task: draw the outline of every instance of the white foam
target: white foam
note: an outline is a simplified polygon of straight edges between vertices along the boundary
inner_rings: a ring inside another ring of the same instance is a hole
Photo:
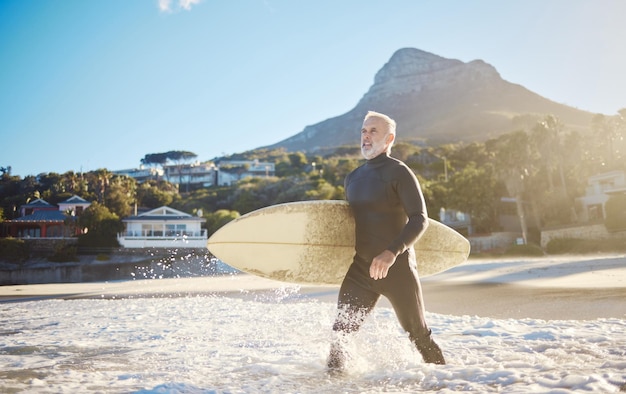
[[[563,393],[584,390],[598,392],[616,391],[626,380],[623,360],[626,356],[626,321],[619,319],[600,319],[592,321],[495,320],[477,317],[428,314],[429,323],[447,358],[448,366],[424,365],[398,325],[391,309],[379,306],[351,342],[347,376],[330,379],[323,370],[332,334],[330,329],[335,311],[333,304],[279,292],[273,300],[267,293],[262,299],[213,296],[111,300],[44,300],[0,306],[1,333],[0,338],[1,391],[50,393],[91,391],[156,393],[211,392],[396,392],[472,390],[478,392],[517,392],[558,390]]]
[[[51,393],[97,392],[118,393],[177,393],[276,392],[287,393],[348,392],[371,393],[378,392],[463,391],[486,392],[617,392],[626,390],[626,320],[620,317],[583,320],[497,319],[465,315],[461,316],[427,313],[428,322],[449,363],[444,366],[425,365],[398,325],[393,310],[383,304],[376,308],[359,333],[351,339],[347,375],[333,378],[325,374],[325,362],[332,336],[331,326],[336,312],[332,293],[263,281],[253,277],[240,276],[205,279],[200,278],[65,285],[11,286],[0,289],[3,296],[37,297],[41,300],[0,303],[0,392]],[[598,260],[590,270],[586,259],[543,259],[494,263],[475,261],[428,280],[453,284],[457,281],[510,282],[537,286],[583,284],[588,288],[597,285],[593,272],[615,272],[608,287],[621,284],[625,275],[622,256]],[[64,294],[79,294],[93,299],[40,299]],[[211,295],[206,292],[207,285],[220,294]]]

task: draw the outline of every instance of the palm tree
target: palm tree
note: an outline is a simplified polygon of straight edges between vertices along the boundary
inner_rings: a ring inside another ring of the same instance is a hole
[[[493,155],[496,172],[504,183],[510,195],[515,198],[517,214],[519,219],[524,243],[526,244],[528,240],[528,231],[527,222],[523,205],[526,179],[532,174],[532,162],[536,159],[531,148],[531,144],[527,133],[523,131],[518,131],[503,135],[494,140],[490,140],[485,143],[486,148]]]
[[[563,175],[560,157],[561,149],[561,136],[564,126],[559,119],[552,115],[548,115],[541,121],[536,124],[531,133],[531,139],[540,156],[540,160],[545,167],[549,187],[550,191],[554,189],[553,172],[554,168],[558,166],[560,168],[562,185],[564,186]]]

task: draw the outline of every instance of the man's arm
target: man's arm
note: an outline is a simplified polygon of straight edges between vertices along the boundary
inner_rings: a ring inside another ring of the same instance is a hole
[[[408,218],[407,222],[400,234],[391,242],[387,249],[397,256],[413,246],[426,229],[428,225],[428,218],[426,206],[422,191],[418,181],[413,172],[406,166],[403,165],[399,167],[398,181],[395,186],[396,192],[400,200],[404,210]]]
[[[406,224],[399,235],[392,242],[387,249],[373,259],[370,268],[370,277],[376,280],[385,278],[390,268],[395,262],[397,256],[409,249],[421,236],[428,226],[428,219],[426,207],[423,195],[417,179],[411,170],[405,166],[401,166],[401,173],[395,187],[408,219]]]

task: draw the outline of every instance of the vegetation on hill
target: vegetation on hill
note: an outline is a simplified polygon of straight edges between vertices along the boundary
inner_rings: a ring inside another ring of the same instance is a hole
[[[457,210],[471,215],[474,228],[479,233],[498,231],[499,203],[503,197],[515,197],[519,203],[518,212],[531,212],[523,221],[524,236],[530,240],[543,227],[572,224],[577,221],[575,199],[584,195],[588,176],[613,170],[626,170],[626,108],[614,117],[596,116],[588,133],[567,130],[555,116],[547,116],[529,127],[482,142],[422,146],[406,142],[396,143],[391,155],[404,161],[417,175],[420,180],[431,217],[437,218],[441,208]],[[88,225],[110,236],[120,229],[121,219],[132,214],[135,206],[153,208],[165,205],[194,214],[202,210],[210,233],[237,216],[265,206],[291,201],[333,199],[343,199],[343,178],[363,162],[356,141],[354,146],[344,146],[315,155],[276,149],[260,149],[231,156],[232,160],[255,160],[275,162],[275,176],[260,178],[246,178],[230,186],[216,186],[183,192],[165,180],[152,180],[139,184],[132,178],[101,169],[85,173],[46,173],[21,179],[2,168],[0,180],[0,220],[17,218],[20,206],[40,197],[55,205],[75,194],[94,203],[85,220],[92,220]],[[615,229],[623,225],[626,210],[623,196],[615,196],[606,206],[612,211],[606,226]],[[144,161],[159,161],[147,155]]]

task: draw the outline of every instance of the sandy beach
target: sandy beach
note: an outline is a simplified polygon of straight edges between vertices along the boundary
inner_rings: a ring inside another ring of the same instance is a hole
[[[599,256],[568,256],[487,260],[472,259],[461,265],[443,273],[421,279],[427,310],[434,313],[460,316],[465,315],[498,318],[522,318],[567,320],[571,319],[582,320],[602,318],[626,318],[626,255],[603,255]],[[166,279],[148,279],[125,281],[61,284],[47,284],[4,286],[0,287],[0,302],[17,302],[51,298],[74,299],[84,298],[101,299],[160,297],[180,297],[217,294],[239,298],[258,297],[266,293],[285,291],[296,292],[302,297],[310,297],[325,302],[336,302],[338,288],[334,287],[304,286],[270,280],[247,274],[235,274],[222,276]],[[378,305],[389,306],[388,302],[383,298]]]
[[[446,355],[446,366],[426,365],[407,339],[386,299],[382,299],[362,328],[347,344],[350,356],[345,377],[331,378],[326,372],[326,356],[334,336],[331,327],[336,314],[337,287],[302,286],[273,281],[245,274],[173,279],[149,279],[88,283],[0,286],[0,392],[57,393],[93,392],[147,394],[172,393],[376,393],[387,392],[404,393],[427,392],[535,393],[626,392],[626,255],[606,255],[482,260],[473,259],[449,271],[422,279],[429,325]]]

